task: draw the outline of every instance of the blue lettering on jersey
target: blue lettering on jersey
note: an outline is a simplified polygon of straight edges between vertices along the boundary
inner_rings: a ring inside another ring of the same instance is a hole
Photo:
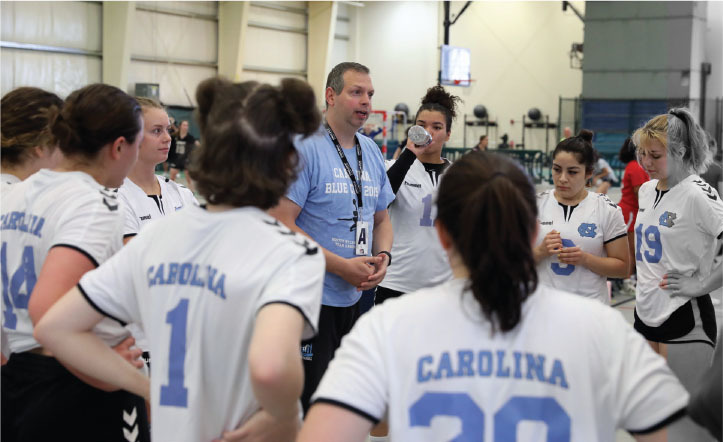
[[[670,228],[674,226],[674,221],[677,217],[677,214],[672,212],[666,211],[660,216],[659,221],[659,225],[662,226]]]
[[[309,343],[310,344],[306,344],[301,347],[302,359],[305,360],[309,361],[313,360],[313,344]]]
[[[596,224],[592,223],[581,223],[579,227],[578,228],[578,233],[579,233],[581,237],[585,237],[594,238],[596,235],[596,231],[597,227]]]
[[[0,216],[0,220],[1,230],[15,230],[32,234],[41,239],[41,231],[44,225],[44,218],[22,212],[13,211]]]
[[[523,379],[548,383],[565,389],[569,388],[563,365],[559,359],[554,359],[550,364],[544,355],[524,352],[500,350],[495,351],[483,350],[475,352],[471,350],[459,350],[455,352],[443,352],[437,357],[430,355],[425,355],[419,358],[417,364],[417,382],[422,383],[445,378],[468,377],[489,377]]]
[[[219,273],[217,269],[211,266],[191,263],[182,263],[173,262],[169,263],[162,263],[157,266],[150,266],[147,271],[147,276],[149,287],[156,285],[187,285],[205,288],[212,292],[222,299],[226,299],[225,290],[225,273]]]

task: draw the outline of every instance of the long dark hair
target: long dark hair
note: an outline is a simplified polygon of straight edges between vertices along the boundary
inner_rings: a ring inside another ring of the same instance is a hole
[[[61,151],[68,156],[80,156],[93,159],[107,143],[112,142],[119,137],[124,137],[128,143],[134,143],[142,127],[141,117],[142,113],[141,107],[135,99],[116,87],[104,84],[92,84],[73,92],[68,96],[62,109],[51,123],[51,129],[59,144]]]
[[[34,87],[20,87],[9,92],[3,97],[0,104],[1,116],[0,126],[2,153],[1,159],[3,165],[8,166],[22,165],[34,157],[34,147],[54,148],[56,141],[50,130],[49,123],[51,118],[60,111],[64,103],[56,94]]]
[[[537,288],[538,278],[532,248],[533,239],[536,231],[537,209],[534,187],[525,173],[517,163],[501,155],[484,152],[472,152],[454,163],[445,173],[445,177],[441,182],[438,195],[438,220],[450,235],[455,248],[470,274],[470,287],[485,316],[492,322],[493,326],[504,332],[514,329],[520,320],[522,303]]]
[[[437,85],[429,88],[422,99],[422,103],[416,114],[415,118],[415,122],[421,112],[425,110],[436,111],[442,113],[445,117],[446,126],[445,129],[447,133],[451,132],[452,121],[456,116],[456,109],[461,99],[457,96],[452,95],[445,90],[442,86]]]
[[[592,144],[592,140],[594,135],[592,131],[583,128],[577,135],[563,140],[557,145],[553,152],[552,158],[554,159],[558,154],[560,152],[566,152],[574,154],[579,163],[584,164],[586,172],[592,172],[598,159],[598,156]]]
[[[276,205],[295,177],[295,170],[298,160],[293,140],[296,133],[306,137],[318,130],[321,119],[311,87],[301,80],[288,78],[283,79],[280,86],[276,87],[251,81],[235,85],[221,77],[204,80],[197,88],[198,115],[201,132],[202,147],[192,154],[189,172],[197,183],[198,192],[211,204],[227,204],[235,207],[252,206],[267,209]]]

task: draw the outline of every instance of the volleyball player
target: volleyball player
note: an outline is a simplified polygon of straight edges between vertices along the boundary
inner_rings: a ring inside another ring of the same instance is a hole
[[[61,112],[51,118],[51,130],[63,154],[63,159],[54,170],[42,169],[2,194],[1,224],[2,232],[1,269],[4,301],[3,328],[8,337],[12,354],[2,371],[2,436],[3,440],[26,441],[69,439],[80,441],[124,441],[124,430],[142,441],[149,438],[143,399],[123,391],[107,392],[115,388],[84,376],[86,384],[60,364],[50,351],[33,339],[33,327],[53,304],[78,282],[82,275],[102,263],[121,247],[122,216],[115,194],[108,189],[119,186],[137,159],[143,124],[137,101],[113,86],[94,84],[70,93]],[[106,320],[93,331],[128,361],[116,355],[131,371],[143,366],[139,350],[129,350],[134,341],[116,321]],[[123,418],[129,416],[127,425]]]
[[[546,430],[547,441],[614,441],[616,426],[632,431],[638,440],[661,441],[659,428],[682,414],[689,396],[665,363],[617,312],[590,300],[538,284],[532,248],[537,228],[534,187],[520,167],[511,160],[493,153],[470,153],[451,165],[439,187],[437,228],[442,245],[447,250],[454,280],[388,301],[362,316],[340,347],[323,378],[300,433],[300,442],[363,441],[371,425],[388,414],[391,440],[406,441],[539,440]]]
[[[316,132],[321,121],[311,87],[299,80],[283,79],[280,88],[251,82],[236,85],[220,79],[202,81],[196,92],[203,143],[191,168],[201,194],[208,202],[207,211],[194,205],[147,226],[112,259],[82,280],[37,328],[38,338],[61,358],[82,371],[151,399],[154,441],[207,441],[224,436],[230,439],[262,428],[271,432],[265,440],[292,441],[299,425],[303,373],[299,344],[314,334],[319,316],[324,272],[323,254],[314,242],[288,229],[265,212],[284,195],[295,174],[297,154],[291,139],[297,134],[308,135]],[[154,372],[151,381],[128,367],[88,330],[106,315],[124,322],[141,322],[149,338]]]
[[[390,266],[384,279],[377,289],[375,303],[380,304],[389,298],[447,281],[453,277],[445,253],[437,239],[433,224],[436,214],[433,201],[442,175],[451,162],[441,156],[442,148],[451,135],[451,123],[456,114],[456,106],[459,98],[448,93],[439,85],[428,89],[416,114],[415,124],[424,128],[433,138],[428,146],[416,146],[410,140],[397,160],[387,162],[387,175],[396,198],[389,208],[394,234],[393,248],[395,259],[394,266]]]
[[[144,125],[144,137],[140,148],[138,160],[118,191],[119,199],[125,203],[124,218],[125,222],[123,234],[124,243],[128,242],[132,237],[138,234],[143,227],[152,221],[174,212],[192,204],[198,205],[198,202],[189,189],[169,179],[155,173],[156,165],[165,162],[168,157],[171,142],[169,117],[164,108],[154,100],[142,97],[136,97],[143,111]]]
[[[631,138],[626,138],[619,152],[619,159],[625,166],[622,182],[621,191],[621,198],[618,204],[622,211],[627,228],[629,251],[631,258],[629,275],[635,274],[635,252],[634,248],[635,240],[634,233],[635,223],[638,212],[638,196],[639,190],[643,183],[650,179],[638,162],[636,156],[636,148]]]
[[[710,292],[723,285],[723,269],[720,259],[714,265],[714,258],[723,236],[723,205],[717,191],[699,177],[711,160],[712,154],[706,135],[689,110],[677,107],[666,114],[656,116],[636,131],[633,138],[638,148],[639,162],[652,178],[639,189],[639,209],[635,227],[636,241],[635,253],[638,281],[636,288],[635,327],[658,353],[667,357],[668,363],[689,392],[696,387],[710,363],[716,340],[716,320]],[[670,429],[670,440],[708,440],[706,434],[687,419]]]
[[[20,87],[9,92],[3,96],[0,105],[1,118],[0,123],[2,154],[0,158],[0,192],[8,192],[10,186],[25,179],[42,168],[54,168],[62,158],[62,154],[51,134],[48,124],[50,115],[62,107],[63,101],[53,93],[32,87]],[[9,355],[9,345],[5,332],[0,328],[2,359],[2,364],[6,362]],[[0,303],[4,302],[0,297]]]
[[[558,144],[553,152],[552,176],[555,188],[538,194],[540,230],[534,252],[538,273],[542,283],[600,301],[608,305],[609,299],[606,277],[627,277],[629,261],[626,227],[620,210],[606,195],[589,192],[585,186],[593,172],[595,156],[591,141],[593,133],[583,129],[577,136],[564,139]]]

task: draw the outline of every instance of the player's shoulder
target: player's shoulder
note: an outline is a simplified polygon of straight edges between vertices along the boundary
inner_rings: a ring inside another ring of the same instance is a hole
[[[683,182],[686,186],[686,194],[687,194],[699,203],[721,205],[721,201],[720,196],[715,188],[709,184],[698,175],[692,175]]]
[[[50,174],[46,177],[39,177],[39,179],[47,178],[42,185],[47,191],[45,197],[56,200],[56,203],[61,205],[67,210],[76,211],[79,216],[100,216],[107,214],[114,216],[118,215],[120,207],[120,202],[118,198],[118,189],[108,188],[98,183],[89,175],[82,172],[56,172],[46,171]]]
[[[257,218],[263,232],[264,242],[282,256],[310,257],[323,259],[323,254],[320,248],[316,242],[309,238],[293,231],[278,220],[265,213],[261,212],[262,213],[253,215]]]
[[[605,330],[607,324],[620,322],[621,316],[619,312],[598,301],[539,283],[536,290],[526,301],[529,313],[547,318],[565,328],[574,329],[581,331],[586,328],[585,324],[589,324],[591,329]],[[594,327],[595,323],[599,327]]]
[[[608,212],[615,212],[618,208],[617,204],[612,201],[607,194],[593,192],[589,192],[590,196],[596,201],[597,206]]]
[[[537,193],[536,197],[537,195],[538,204],[547,200],[550,198],[554,197],[554,189],[548,189]]]
[[[642,193],[646,194],[651,192],[655,193],[655,187],[657,186],[658,180],[656,179],[652,179],[648,181],[647,181],[640,186],[639,191],[639,195]]]

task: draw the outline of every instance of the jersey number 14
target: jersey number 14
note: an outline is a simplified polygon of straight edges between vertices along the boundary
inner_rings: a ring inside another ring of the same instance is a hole
[[[8,329],[15,330],[17,326],[17,317],[13,309],[27,309],[30,295],[36,283],[37,279],[35,270],[33,249],[30,245],[23,248],[22,259],[20,267],[10,277],[8,272],[7,257],[7,243],[3,241],[0,252],[0,261],[2,284],[2,292],[4,309],[3,314],[3,326]],[[21,289],[25,287],[24,291]]]

